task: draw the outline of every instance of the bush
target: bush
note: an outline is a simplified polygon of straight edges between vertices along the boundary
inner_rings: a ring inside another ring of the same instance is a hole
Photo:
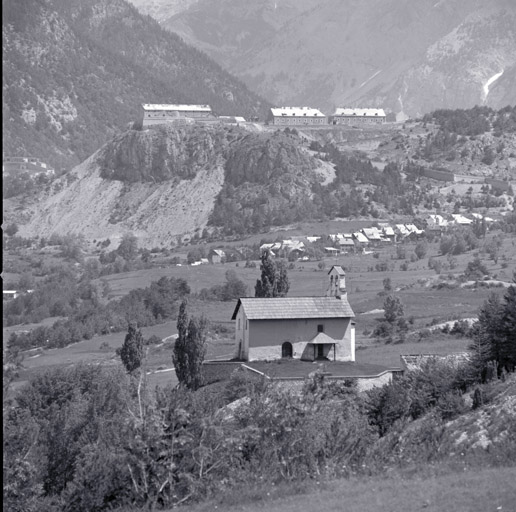
[[[106,352],[108,352],[112,350],[112,349],[108,342],[106,341],[104,341],[100,344],[99,349],[100,350]]]
[[[147,345],[157,345],[162,343],[162,338],[156,335],[151,335],[150,337],[144,340],[144,344]]]

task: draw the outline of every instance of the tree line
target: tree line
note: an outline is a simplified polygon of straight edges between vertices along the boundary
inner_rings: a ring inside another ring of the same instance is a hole
[[[77,286],[72,278],[56,281],[54,295],[41,295],[42,300],[49,297],[55,297],[55,302],[50,301],[51,313],[69,317],[64,320],[59,320],[49,327],[40,326],[28,332],[12,333],[9,339],[9,345],[24,350],[35,347],[53,348],[60,347],[98,335],[125,330],[129,322],[136,322],[140,327],[156,324],[175,317],[177,310],[177,302],[191,293],[186,281],[182,278],[162,277],[148,287],[133,290],[119,300],[114,299],[103,305],[96,293],[96,288],[91,285]],[[34,304],[39,304],[40,295],[36,289],[33,294],[23,294],[26,301],[35,300]],[[48,292],[48,288],[43,289]]]

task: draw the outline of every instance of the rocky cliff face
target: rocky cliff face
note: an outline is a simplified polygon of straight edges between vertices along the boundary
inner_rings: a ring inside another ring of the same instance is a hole
[[[17,208],[17,221],[20,225],[19,235],[28,237],[49,236],[53,233],[83,234],[87,239],[118,239],[128,232],[135,233],[142,247],[167,247],[176,242],[178,235],[193,234],[207,225],[217,205],[224,203],[221,194],[231,192],[235,209],[234,217],[241,216],[247,202],[261,193],[263,205],[286,205],[310,198],[310,188],[313,183],[323,181],[324,177],[319,169],[322,163],[299,147],[299,141],[285,134],[254,134],[235,128],[189,126],[181,129],[166,127],[143,131],[131,130],[115,138],[68,174],[55,181],[30,201],[25,199],[25,209]],[[18,203],[10,199],[7,210],[12,211]]]
[[[260,0],[249,2],[238,0],[199,0],[196,4],[163,22],[163,26],[175,32],[204,51],[245,81],[249,86],[277,104],[309,104],[332,110],[336,106],[382,106],[399,114],[414,116],[439,108],[467,108],[477,104],[485,104],[497,108],[516,103],[516,88],[512,87],[516,64],[516,4],[510,0],[449,0],[445,1],[425,0],[414,2],[410,0],[322,0],[294,2],[290,0]],[[503,70],[501,75],[486,88],[488,81]]]

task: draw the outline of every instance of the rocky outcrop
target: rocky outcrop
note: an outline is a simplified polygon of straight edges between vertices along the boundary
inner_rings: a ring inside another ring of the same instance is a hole
[[[18,208],[19,235],[27,237],[49,236],[53,233],[64,234],[81,234],[91,240],[109,239],[116,241],[129,231],[137,236],[141,247],[169,247],[177,241],[178,235],[192,235],[205,227],[230,192],[234,209],[230,217],[238,219],[249,209],[259,195],[261,204],[279,208],[289,204],[301,204],[309,198],[311,185],[324,179],[320,170],[321,163],[300,147],[298,138],[280,133],[252,134],[236,128],[191,126],[179,129],[165,126],[147,131],[128,131],[114,139],[69,173],[56,180],[44,190],[22,211]]]
[[[224,129],[214,130],[199,126],[193,126],[186,128],[179,128],[163,125],[142,131],[131,130],[116,137],[98,152],[96,159],[102,177],[111,180],[118,180],[126,183],[145,182],[161,182],[175,178],[184,179],[193,179],[200,170],[215,167],[222,156],[230,138],[230,132]]]

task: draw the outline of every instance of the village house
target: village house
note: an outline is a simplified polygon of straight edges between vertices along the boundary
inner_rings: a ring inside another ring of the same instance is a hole
[[[362,229],[362,233],[366,236],[369,241],[370,245],[377,246],[379,245],[382,240],[382,235],[381,231],[377,228],[376,227],[373,227],[369,228],[364,228]]]
[[[470,219],[460,214],[452,214],[453,220],[454,223],[460,225],[469,225],[473,224],[473,220]]]
[[[393,228],[389,225],[383,225],[382,227],[381,225],[384,240],[387,240],[392,243],[396,242],[396,236]]]
[[[355,252],[355,245],[352,239],[347,238],[343,238],[338,241],[339,249],[340,249],[340,253],[343,254],[351,252]]]
[[[436,214],[430,214],[426,220],[427,226],[429,230],[434,231],[442,231],[448,227],[448,221],[442,215]]]
[[[143,114],[143,122],[142,124],[144,128],[150,126],[171,123],[175,125],[185,125],[191,123],[196,120],[200,120],[208,118],[214,118],[210,105],[194,105],[172,104],[142,104]]]
[[[334,247],[324,247],[324,252],[331,256],[335,256],[339,253],[339,249],[338,249]]]
[[[334,125],[345,124],[349,125],[366,123],[373,124],[381,124],[385,122],[386,116],[383,109],[373,108],[337,108],[330,119],[330,123]]]
[[[354,314],[347,299],[345,283],[345,273],[340,266],[333,266],[328,273],[328,287],[326,296],[267,298],[240,298],[231,317],[235,322],[235,358],[245,361],[286,358],[290,357],[306,361],[322,360],[343,361],[355,361],[355,337]]]
[[[28,290],[3,290],[3,300],[9,300],[16,299],[20,294],[27,293],[32,293],[34,292],[33,288]]]
[[[327,125],[327,117],[317,109],[309,107],[277,107],[271,109],[272,116],[274,125],[286,126],[299,125]]]
[[[410,232],[404,224],[396,224],[395,228],[398,235],[399,235],[404,238],[410,235]]]
[[[356,232],[352,234],[355,241],[356,247],[364,249],[362,248],[368,247],[369,243],[369,242],[368,238],[362,233],[360,232]]]
[[[487,223],[493,223],[494,221],[494,219],[490,217],[482,215],[483,214],[477,213],[471,213],[471,217],[472,216],[478,221],[483,221]]]
[[[217,249],[211,249],[208,255],[208,258],[212,264],[217,264],[225,262],[226,258],[226,254],[223,250]]]
[[[409,234],[413,234],[417,236],[422,235],[424,232],[424,230],[417,228],[417,226],[413,224],[405,224],[406,228],[409,232]]]
[[[9,300],[14,299],[18,297],[20,292],[16,290],[3,290],[3,300]]]
[[[8,174],[25,172],[32,176],[42,175],[51,176],[55,175],[55,170],[39,159],[35,157],[19,157],[5,156],[3,159],[3,173]]]

